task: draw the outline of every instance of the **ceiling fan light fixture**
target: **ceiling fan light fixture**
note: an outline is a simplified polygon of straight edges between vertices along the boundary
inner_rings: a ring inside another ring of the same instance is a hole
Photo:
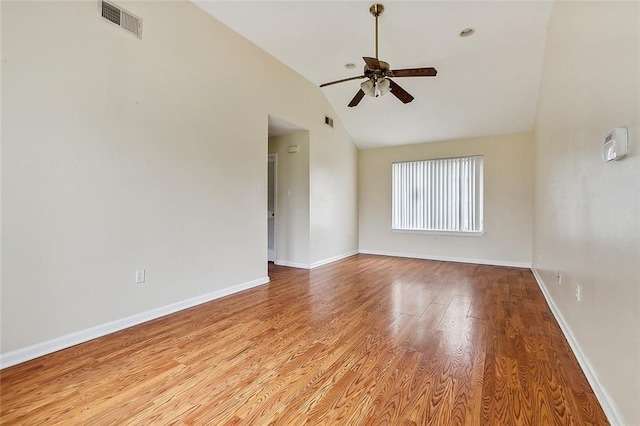
[[[365,94],[369,96],[374,97],[376,96],[376,88],[374,82],[371,80],[367,80],[360,84],[361,89]]]
[[[382,78],[377,81],[377,87],[379,91],[381,96],[387,93],[391,90],[390,84],[390,80],[386,78]]]

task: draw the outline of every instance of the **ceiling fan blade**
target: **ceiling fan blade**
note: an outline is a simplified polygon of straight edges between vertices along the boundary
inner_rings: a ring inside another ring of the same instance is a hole
[[[322,84],[318,87],[325,87],[331,85],[348,81],[352,80],[365,78],[364,74],[359,76],[351,77],[334,81]]]
[[[365,95],[364,91],[361,89],[360,89],[348,105],[348,107],[354,107],[358,105]]]
[[[391,90],[390,90],[392,94],[396,96],[399,100],[406,104],[414,100],[413,96],[407,92],[396,83],[393,81],[389,79]]]
[[[431,77],[436,76],[437,72],[435,68],[430,67],[428,68],[417,68],[409,69],[391,70],[393,77]]]
[[[381,69],[380,63],[378,59],[376,58],[366,57],[362,57],[365,62],[368,68],[372,70],[377,70]]]

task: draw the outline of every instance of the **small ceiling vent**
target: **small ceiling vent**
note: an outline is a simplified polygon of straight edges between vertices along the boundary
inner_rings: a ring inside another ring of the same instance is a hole
[[[325,124],[331,127],[332,129],[334,126],[334,121],[331,117],[325,116]]]
[[[102,1],[101,4],[101,9],[102,17],[116,25],[117,25],[141,39],[142,24],[142,20],[136,16],[110,2]]]

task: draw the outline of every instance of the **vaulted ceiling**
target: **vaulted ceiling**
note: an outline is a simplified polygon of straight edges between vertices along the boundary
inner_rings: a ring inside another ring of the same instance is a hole
[[[407,1],[391,0],[383,3],[386,9],[379,19],[379,59],[390,63],[392,69],[426,67],[436,67],[437,77],[395,78],[396,82],[416,98],[412,103],[404,104],[390,93],[378,98],[366,97],[354,109],[346,106],[359,89],[360,79],[321,88],[357,145],[366,148],[445,140],[533,130],[546,34],[552,3],[544,1],[511,1],[507,2]],[[224,1],[198,0],[197,5],[317,85],[330,81],[362,74],[363,56],[375,56],[374,18],[369,12],[370,3],[358,1]],[[476,31],[471,37],[459,37],[460,31],[470,27]],[[357,64],[355,69],[346,69],[348,63]]]

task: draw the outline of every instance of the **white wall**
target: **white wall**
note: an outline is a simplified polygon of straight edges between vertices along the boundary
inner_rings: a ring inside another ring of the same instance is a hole
[[[532,133],[527,133],[512,134],[393,147],[360,151],[359,162],[360,234],[360,248],[361,252],[386,253],[416,257],[470,261],[481,263],[527,266],[531,264],[531,247],[533,188]],[[416,233],[391,232],[391,169],[394,162],[473,155],[484,155],[484,236],[429,235]]]
[[[629,425],[640,424],[640,194],[640,162],[638,157],[640,140],[640,2],[555,2],[548,33],[535,134],[535,186],[534,265],[572,337],[581,349],[583,357],[610,400],[602,400],[609,415]],[[629,127],[629,157],[617,162],[604,163],[600,158],[604,134],[616,127]],[[582,300],[578,303],[574,297],[576,284],[582,287]],[[562,285],[557,284],[556,271],[562,271]]]
[[[322,138],[322,132],[329,134],[337,130],[328,127],[321,129],[316,143],[310,145],[310,132],[302,132],[269,138],[269,152],[278,153],[278,198],[279,218],[277,236],[277,264],[307,268],[312,268],[357,253],[358,249],[358,208],[357,189],[357,167],[358,151],[355,145],[342,144],[338,141]],[[286,150],[292,145],[297,145],[299,149],[298,153],[292,154]]]
[[[338,132],[345,131],[341,123],[336,118],[335,113],[327,113],[334,118],[335,129],[325,125],[317,132],[311,134],[310,161],[310,255],[312,268],[335,259],[358,253],[358,150],[355,145],[343,144],[331,136]]]
[[[309,236],[310,232],[309,219],[309,132],[297,132],[285,135],[269,137],[269,153],[277,153],[277,178],[276,255],[276,264],[309,268]],[[288,153],[289,146],[298,146],[298,151],[294,153]]]
[[[190,298],[267,278],[266,195],[267,122],[269,113],[310,130],[311,165],[338,176],[355,175],[358,162],[340,159],[324,169],[329,157],[355,151],[352,141],[337,119],[335,129],[325,128],[324,114],[335,115],[321,90],[215,20],[190,2],[117,2],[144,20],[142,41],[101,19],[96,2],[2,2],[2,350],[3,354]],[[357,250],[357,227],[352,219],[327,232],[320,243],[327,255],[339,255],[347,247]],[[322,195],[328,211],[355,210],[356,188],[345,184],[340,194],[328,190],[311,169],[312,189]],[[134,270],[143,268],[147,270],[147,283],[134,285]],[[342,233],[356,237],[346,244]]]

